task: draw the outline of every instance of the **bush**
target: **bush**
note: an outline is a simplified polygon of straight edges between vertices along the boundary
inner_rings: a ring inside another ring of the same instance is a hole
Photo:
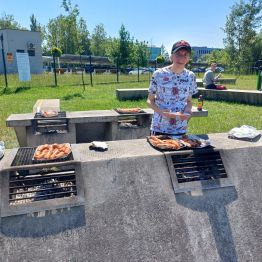
[[[156,58],[156,62],[160,64],[161,64],[165,62],[165,58],[161,55],[160,55]]]
[[[52,55],[56,57],[61,57],[62,53],[62,50],[61,49],[57,47],[53,47],[51,50]]]

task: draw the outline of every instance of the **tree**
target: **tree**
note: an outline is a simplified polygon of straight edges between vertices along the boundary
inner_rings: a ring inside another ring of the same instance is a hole
[[[68,54],[83,54],[81,53],[90,54],[89,45],[89,33],[85,22],[83,18],[78,18],[79,14],[79,10],[76,4],[73,8],[70,0],[63,0],[62,6],[67,14],[65,15],[60,15],[53,19],[49,20],[47,27],[47,44],[49,47],[54,46],[61,48],[62,52]]]
[[[148,49],[148,42],[143,41],[139,42],[137,39],[135,43],[133,43],[133,50],[135,50],[131,53],[130,62],[131,60],[134,64],[138,64],[136,63],[139,62],[139,65],[144,67],[148,65],[148,61],[150,56],[150,53]]]
[[[0,18],[0,29],[27,29],[23,27],[18,23],[18,22],[14,20],[14,16],[12,15],[8,15],[5,13],[4,12]]]
[[[105,56],[106,52],[106,46],[107,38],[105,30],[103,24],[98,24],[94,29],[93,33],[91,37],[91,44],[90,48],[93,55],[98,56]]]
[[[128,65],[131,61],[132,59],[130,53],[131,55],[132,51],[133,38],[131,38],[130,33],[126,30],[124,25],[122,24],[119,31],[119,53],[118,57],[119,61],[119,65]]]
[[[162,44],[161,47],[161,55],[164,57],[165,61],[169,61],[169,55],[167,51],[166,50],[165,46]]]
[[[40,23],[38,23],[33,13],[30,17],[30,27],[31,31],[41,31],[41,27]]]
[[[229,63],[231,67],[235,67],[245,69],[246,64],[242,62],[253,60],[252,59],[252,46],[256,39],[256,33],[255,29],[261,24],[261,16],[259,16],[262,6],[262,0],[250,0],[247,4],[242,0],[240,2],[233,5],[231,9],[231,13],[227,17],[225,28],[223,29],[226,34],[226,38],[224,40],[225,45],[229,58]]]
[[[119,38],[108,38],[108,42],[106,50],[106,53],[109,57],[112,62],[116,64],[117,63],[117,61],[120,66],[124,66],[128,65],[133,62],[134,58],[134,51],[133,38],[130,37],[130,33],[126,30],[124,25],[122,24],[119,31]]]

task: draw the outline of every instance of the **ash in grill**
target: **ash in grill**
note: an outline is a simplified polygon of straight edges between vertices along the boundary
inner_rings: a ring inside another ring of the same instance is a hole
[[[230,186],[234,186],[230,178],[226,171],[221,157],[220,152],[212,149],[199,149],[197,150],[183,151],[172,153],[165,153],[166,158],[170,174],[174,189],[176,193],[197,190],[216,188]]]
[[[81,164],[78,162],[73,160],[73,156],[71,152],[69,159],[58,159],[54,162],[47,161],[38,163],[33,163],[32,159],[35,149],[36,148],[19,148],[10,168],[4,171],[1,177],[2,181],[1,200],[1,216],[3,217],[29,213],[60,208],[66,208],[85,204],[84,193],[83,180],[81,172]]]
[[[137,114],[131,115],[133,114],[124,115],[120,115],[118,118],[118,124],[119,128],[133,128],[148,127],[150,124],[151,120],[150,115],[145,113],[140,113],[142,114]]]
[[[49,168],[45,168],[38,170],[20,170],[9,173],[9,205],[17,205],[21,204],[30,203],[37,201],[53,199],[68,197],[72,197],[77,195],[76,181],[76,176],[74,168],[69,167],[65,170],[60,167],[53,167]]]
[[[67,133],[68,131],[68,120],[66,116],[66,112],[58,112],[58,115],[53,117],[44,117],[40,114],[42,113],[36,113],[33,120],[32,121],[32,125],[33,129],[36,134],[40,134],[59,133]]]
[[[218,151],[211,154],[209,153],[195,154],[194,152],[190,154],[180,155],[173,155],[172,158],[177,178],[178,182],[179,183],[195,181],[204,180],[217,179],[222,178],[226,178],[227,176],[221,157]]]

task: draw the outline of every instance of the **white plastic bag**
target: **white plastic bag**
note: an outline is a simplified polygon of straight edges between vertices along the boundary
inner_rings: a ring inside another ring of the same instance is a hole
[[[255,128],[251,126],[245,125],[244,125],[240,127],[236,127],[230,130],[228,134],[229,138],[241,139],[246,140],[252,140],[256,138],[262,134]]]

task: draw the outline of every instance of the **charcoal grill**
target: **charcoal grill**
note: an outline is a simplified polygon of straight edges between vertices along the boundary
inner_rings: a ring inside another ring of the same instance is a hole
[[[76,206],[84,204],[84,198],[83,183],[81,175],[81,169],[80,162],[74,161],[72,153],[68,159],[58,160],[55,162],[49,162],[47,161],[40,164],[35,164],[32,159],[35,148],[19,148],[10,168],[3,173],[2,177],[1,216],[8,216],[36,212],[46,210],[69,207]]]
[[[119,114],[118,119],[118,127],[121,128],[147,128],[150,126],[151,120],[151,114],[145,113],[136,113],[132,114]]]
[[[231,186],[233,186],[232,180],[227,173],[220,153],[219,151],[212,148],[205,148],[201,149],[191,150],[186,150],[174,152],[164,152],[166,158],[173,186],[175,193],[197,190],[217,188]]]
[[[64,112],[58,112],[58,115],[53,117],[45,117],[40,114],[42,113],[36,113],[33,120],[32,119],[32,124],[33,132],[36,134],[45,134],[60,133],[65,134],[63,133],[68,133],[69,130],[68,125],[68,120],[66,116],[66,112],[62,111]]]

